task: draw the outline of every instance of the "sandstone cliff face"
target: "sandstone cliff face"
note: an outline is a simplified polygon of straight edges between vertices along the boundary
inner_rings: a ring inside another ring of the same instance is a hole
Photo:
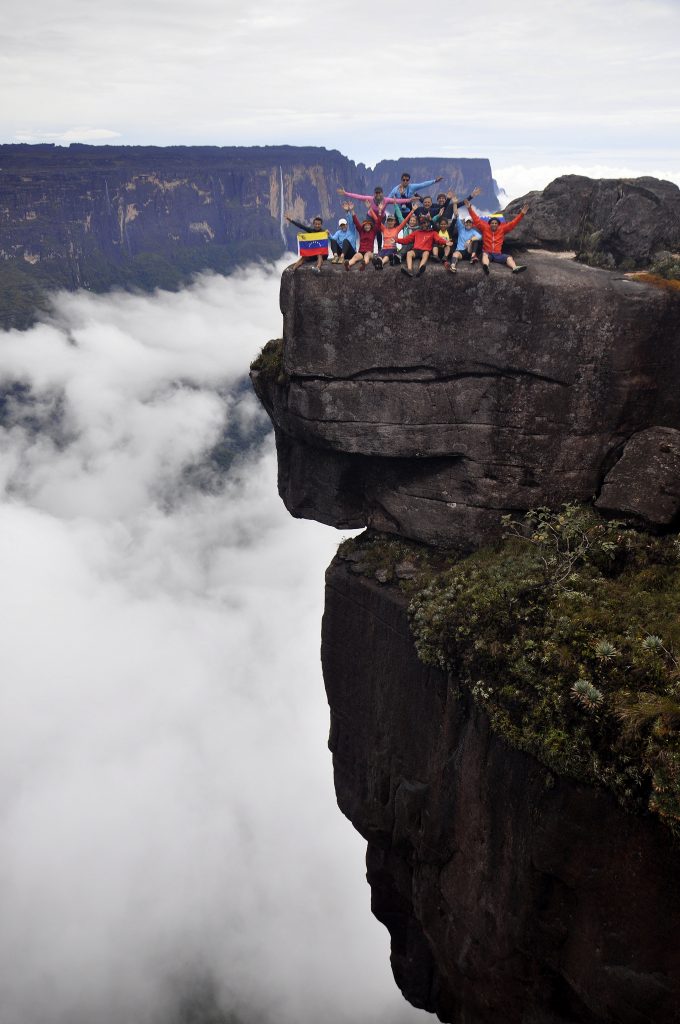
[[[255,374],[255,384],[276,426],[280,465],[279,491],[292,514],[343,527],[368,526],[428,543],[471,548],[498,532],[502,514],[597,497],[612,467],[639,433],[650,428],[676,428],[680,422],[680,368],[676,356],[680,335],[679,297],[641,283],[549,255],[529,255],[529,271],[520,277],[496,267],[488,279],[467,264],[455,277],[435,266],[421,279],[409,280],[395,270],[349,275],[332,266],[320,274],[284,272],[280,294],[284,321],[284,384],[272,383]],[[665,522],[671,522],[678,509],[677,499],[667,508]]]
[[[21,326],[30,317],[42,287],[87,288],[99,291],[115,285],[146,288],[175,287],[193,272],[208,269],[224,272],[245,261],[281,256],[287,246],[295,250],[295,230],[282,223],[282,212],[304,221],[318,213],[334,221],[340,212],[338,185],[353,191],[367,191],[392,169],[379,166],[372,172],[334,151],[310,147],[122,147],[74,145],[66,149],[50,146],[0,145],[0,324]],[[429,178],[441,174],[462,190],[481,184],[483,201],[495,207],[494,185],[488,160],[421,160],[415,166]],[[386,188],[397,183],[385,176]]]
[[[338,559],[328,570],[322,651],[324,675],[331,711],[331,746],[339,806],[368,841],[367,864],[374,913],[390,929],[394,976],[408,1000],[454,1024],[595,1024],[658,1024],[680,1020],[680,893],[677,850],[660,824],[625,813],[610,795],[553,775],[529,756],[511,749],[489,729],[485,715],[457,690],[456,680],[419,663],[410,637],[404,598],[394,589],[351,574],[347,564]]]

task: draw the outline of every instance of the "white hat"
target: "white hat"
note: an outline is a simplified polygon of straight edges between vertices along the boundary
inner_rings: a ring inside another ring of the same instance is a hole
[[[344,224],[345,225],[349,224],[348,223],[348,222],[345,218],[341,218],[340,220],[339,218],[338,224],[339,226]]]

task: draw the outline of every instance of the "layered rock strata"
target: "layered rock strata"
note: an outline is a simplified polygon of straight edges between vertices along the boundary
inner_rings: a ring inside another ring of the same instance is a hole
[[[414,281],[393,270],[349,274],[330,266],[321,274],[284,272],[280,302],[284,318],[283,383],[254,373],[254,385],[273,419],[278,440],[280,493],[291,513],[341,527],[368,526],[428,543],[471,548],[498,532],[502,514],[596,498],[627,443],[649,428],[676,428],[680,422],[680,297],[635,281],[554,256],[529,254],[524,276],[495,268],[488,278],[468,264],[454,276],[436,266]]]

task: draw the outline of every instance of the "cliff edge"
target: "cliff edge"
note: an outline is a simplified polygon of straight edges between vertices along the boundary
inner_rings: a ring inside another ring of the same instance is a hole
[[[658,807],[678,785],[676,739],[663,735],[658,780],[642,758],[638,768],[620,745],[589,761],[588,728],[600,743],[620,744],[616,713],[623,679],[632,690],[652,672],[677,717],[677,664],[649,619],[638,638],[623,630],[618,648],[602,633],[597,572],[585,583],[563,576],[551,613],[533,593],[530,612],[545,631],[533,639],[524,594],[534,583],[515,570],[516,594],[508,593],[501,573],[493,600],[509,609],[500,642],[487,628],[481,648],[485,677],[470,675],[475,657],[433,665],[418,655],[407,607],[418,549],[455,567],[466,554],[500,537],[503,516],[519,519],[530,509],[576,501],[627,522],[616,544],[603,544],[605,576],[611,547],[636,566],[636,580],[653,606],[654,571],[668,579],[678,572],[675,548],[663,563],[680,515],[680,296],[673,289],[577,263],[560,253],[531,253],[523,276],[494,266],[488,277],[466,264],[455,276],[434,265],[418,280],[390,270],[348,274],[338,267],[284,273],[281,286],[284,340],[270,343],[252,367],[252,381],[275,426],[281,495],[291,513],[340,527],[365,527],[404,552],[398,566],[362,565],[363,552],[341,553],[328,570],[321,659],[331,712],[331,746],[339,806],[366,839],[373,912],[390,929],[394,976],[408,1000],[453,1024],[668,1024],[680,1020],[678,840],[650,809],[653,784]],[[583,646],[585,667],[603,665],[601,689],[580,674],[578,659],[552,632],[552,616]],[[535,722],[552,721],[552,735],[522,733],[521,717],[533,700],[539,705]],[[478,611],[488,606],[482,584],[462,632],[474,654]],[[661,711],[643,727],[639,748],[650,731],[670,728]],[[637,643],[641,668],[625,667],[623,645]],[[644,559],[657,541],[662,565],[649,570]],[[466,591],[453,581],[459,615],[465,616]],[[447,609],[434,607],[431,624],[439,632]],[[639,536],[639,557],[624,535],[628,528]],[[512,679],[500,653],[512,649]],[[484,704],[493,689],[506,704]]]
[[[600,495],[619,459],[640,447],[638,487],[645,493],[668,490],[669,480],[648,478],[655,435],[643,433],[661,427],[672,446],[680,423],[680,295],[550,254],[527,253],[528,272],[518,277],[496,267],[489,277],[467,264],[455,276],[435,265],[421,278],[410,280],[395,270],[348,274],[330,265],[318,276],[306,270],[284,272],[280,293],[284,327],[281,372],[272,377],[255,370],[254,387],[272,417],[277,436],[280,493],[290,513],[340,527],[370,527],[429,543],[470,549],[498,534],[502,515],[572,500],[589,501]],[[678,511],[678,501],[669,502],[663,520],[669,523]],[[621,503],[609,487],[608,508]]]

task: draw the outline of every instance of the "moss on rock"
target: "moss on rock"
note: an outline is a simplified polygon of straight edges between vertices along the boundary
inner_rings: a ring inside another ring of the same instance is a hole
[[[528,514],[522,524],[505,519],[506,538],[463,559],[371,533],[343,545],[340,556],[351,561],[353,571],[400,585],[410,598],[410,620],[420,660],[447,670],[487,712],[494,729],[516,747],[533,755],[554,772],[609,788],[629,810],[657,814],[680,835],[680,539],[677,535],[656,536],[600,517],[592,510],[569,504],[556,513],[543,508]],[[402,580],[397,569],[406,562],[415,570]]]

